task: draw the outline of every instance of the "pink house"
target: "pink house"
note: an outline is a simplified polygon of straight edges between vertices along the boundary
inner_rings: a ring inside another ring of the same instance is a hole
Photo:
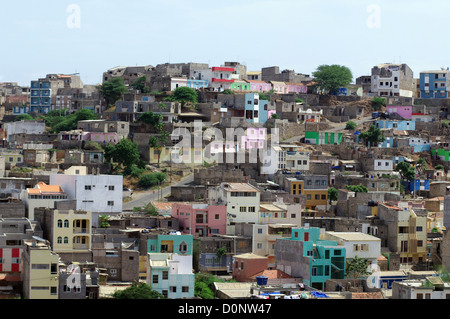
[[[117,144],[119,140],[119,137],[117,133],[113,133],[93,132],[89,132],[83,136],[83,140],[96,142],[101,144],[104,143],[108,143]]]
[[[250,83],[250,91],[261,92],[267,92],[271,90],[272,88],[270,83],[264,81],[252,80],[246,80],[246,82]]]
[[[245,136],[242,136],[241,141],[241,147],[244,149],[262,149],[264,146],[264,142],[267,138],[266,133],[266,128],[247,128]]]
[[[286,82],[286,84],[288,88],[288,93],[302,93],[306,94],[307,92],[307,86],[302,84],[303,83],[296,83]]]
[[[180,230],[183,234],[190,234],[196,237],[210,237],[217,234],[224,235],[226,234],[226,226],[227,208],[224,204],[220,206],[203,204],[190,204],[176,203],[172,205],[172,217],[178,218]]]
[[[402,117],[406,119],[412,119],[412,106],[386,106],[386,113],[391,114],[396,113]]]

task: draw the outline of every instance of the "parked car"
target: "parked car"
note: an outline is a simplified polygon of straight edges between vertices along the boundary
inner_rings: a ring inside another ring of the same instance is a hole
[[[123,197],[131,197],[133,194],[133,190],[130,188],[123,188]]]

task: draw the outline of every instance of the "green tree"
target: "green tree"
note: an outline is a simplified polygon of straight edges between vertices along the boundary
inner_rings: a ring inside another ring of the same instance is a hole
[[[359,192],[367,193],[368,192],[368,188],[363,185],[359,184],[361,185],[346,185],[346,189],[356,193]]]
[[[165,299],[163,295],[158,292],[145,283],[141,283],[137,284],[135,282],[132,286],[127,288],[123,290],[118,290],[113,293],[113,298],[118,299]]]
[[[34,120],[34,118],[29,114],[23,114],[16,116],[14,119],[14,121],[31,120]]]
[[[195,89],[194,89],[187,87],[177,87],[171,95],[166,98],[165,100],[169,101],[173,101],[180,102],[184,107],[186,104],[190,104],[194,105],[198,103],[198,95]]]
[[[416,164],[417,169],[419,174],[421,174],[425,172],[425,171],[428,167],[426,160],[423,158],[419,158],[419,159]]]
[[[154,186],[159,185],[164,182],[167,178],[167,176],[163,173],[148,173],[141,176],[138,182],[138,185],[143,188],[149,188]]]
[[[235,94],[232,90],[228,89],[226,89],[220,93],[224,94]]]
[[[86,120],[91,120],[98,119],[98,115],[95,114],[92,110],[88,109],[81,109],[76,112],[71,114],[67,114],[67,110],[54,110],[50,112],[43,116],[43,118],[47,126],[49,126],[51,132],[57,133],[61,131],[68,131],[76,129],[79,121]]]
[[[105,148],[105,157],[109,158],[117,163],[122,165],[126,168],[131,168],[132,165],[138,163],[140,158],[140,154],[137,143],[132,142],[131,139],[123,138],[113,147],[108,147],[108,149]]]
[[[355,280],[363,276],[367,276],[371,274],[372,273],[368,270],[369,266],[369,262],[367,258],[361,258],[357,256],[355,256],[351,261],[347,262],[346,271],[346,277]]]
[[[347,123],[346,121],[346,125],[345,129],[349,130],[353,130],[356,129],[357,125],[356,122],[352,121],[348,121]]]
[[[123,78],[119,77],[116,77],[102,83],[98,88],[99,93],[102,95],[105,100],[108,107],[114,105],[120,98],[120,97],[128,91],[126,86],[125,86]]]
[[[314,76],[314,80],[316,83],[316,87],[325,90],[328,94],[332,94],[338,91],[340,88],[348,86],[351,82],[353,78],[352,72],[348,67],[334,64],[335,65],[321,65],[317,67],[316,71],[311,74]]]
[[[328,189],[328,193],[329,203],[331,204],[332,201],[336,201],[338,198],[338,190],[336,188],[332,187]]]
[[[107,215],[100,215],[99,218],[99,224],[100,228],[106,228],[110,227],[109,218],[109,216]]]
[[[385,98],[378,97],[374,97],[371,101],[371,105],[374,111],[378,111],[379,110],[386,105],[386,101]]]
[[[404,161],[403,161],[399,163],[398,163],[395,169],[397,171],[400,173],[402,179],[404,180],[411,181],[415,179],[415,171],[413,167],[408,163]]]
[[[439,164],[435,166],[435,170],[443,170],[444,168],[445,167],[441,164]]]
[[[223,282],[225,281],[219,278],[218,278],[211,274],[207,273],[196,273],[195,276],[195,284],[194,295],[203,299],[214,299],[214,291],[213,293],[214,286],[214,282]]]
[[[367,143],[371,146],[376,145],[380,142],[384,142],[385,140],[386,139],[381,130],[374,125],[371,125],[368,131],[362,132],[359,136]]]
[[[141,76],[132,84],[131,85],[132,88],[141,92],[142,93],[148,93],[150,92],[150,88],[147,86],[146,85],[146,78],[145,76]]]

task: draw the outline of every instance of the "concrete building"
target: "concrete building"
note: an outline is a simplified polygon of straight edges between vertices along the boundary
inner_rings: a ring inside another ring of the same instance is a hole
[[[32,224],[27,218],[21,217],[23,218],[0,218],[0,272],[5,273],[17,273],[22,271],[22,253],[24,249],[24,241],[32,239],[32,235],[42,235],[35,232],[35,224]]]
[[[323,239],[337,241],[339,246],[344,246],[346,250],[346,255],[347,261],[351,261],[355,257],[363,258],[367,258],[371,265],[370,266],[371,269],[376,269],[378,259],[381,255],[381,239],[377,237],[365,233],[359,232],[340,232],[328,231],[324,233]]]
[[[227,209],[227,234],[234,234],[234,223],[241,222],[258,223],[258,215],[260,207],[260,191],[255,187],[246,183],[221,183],[221,185],[216,187],[211,187],[208,191],[208,200],[209,204],[226,205]]]
[[[22,191],[20,195],[21,200],[25,203],[25,206],[27,210],[27,217],[31,220],[35,220],[34,212],[36,208],[40,207],[51,208],[55,208],[55,202],[60,201],[67,200],[68,196],[59,185],[48,185],[44,182],[40,182],[33,188],[28,188]]]
[[[22,255],[23,269],[22,275],[23,283],[23,299],[58,299],[59,275],[59,256],[51,250],[51,247],[49,243],[42,239],[33,239],[25,242],[25,248]]]
[[[172,207],[172,217],[177,218],[179,222],[180,231],[185,234],[190,234],[196,237],[208,237],[216,235],[222,235],[226,234],[227,208],[224,204],[220,206],[204,204],[181,204],[175,203]]]
[[[387,203],[378,203],[378,217],[386,222],[388,226],[387,246],[391,252],[398,253],[400,254],[400,263],[410,263],[425,262],[427,257],[427,231],[427,215],[420,215],[411,209],[390,205]]]
[[[375,96],[386,97],[392,96],[399,97],[414,97],[416,89],[414,85],[414,81],[413,72],[407,64],[395,64],[387,63],[375,66],[372,68],[371,77],[371,91]]]
[[[445,99],[450,97],[449,93],[450,89],[450,70],[446,69],[441,69],[443,70],[425,71],[420,72],[420,99]]]
[[[346,251],[345,247],[338,245],[337,241],[333,241],[320,239],[320,228],[311,227],[304,227],[300,228],[293,228],[291,238],[287,238],[277,239],[275,249],[275,258],[277,262],[277,269],[282,271],[291,276],[297,278],[299,277],[303,279],[303,283],[320,290],[324,290],[327,279],[344,279],[346,270]],[[293,250],[300,253],[292,254]]]
[[[192,256],[181,256],[176,254],[166,253],[148,253],[147,276],[147,283],[152,289],[157,291],[167,298],[171,299],[190,298],[194,297],[195,275],[192,271]]]
[[[92,215],[92,226],[98,227],[98,216],[104,214],[115,214],[122,213],[123,180],[123,176],[117,175],[77,175],[55,174],[50,174],[50,184],[55,185],[59,185],[66,191],[68,199],[76,200],[76,209],[79,210],[91,211]]]
[[[426,279],[418,280],[406,280],[398,282],[393,282],[392,287],[392,299],[410,299],[414,300],[423,299],[450,299],[450,285],[448,282],[444,282],[441,278],[437,276],[431,277],[426,277]]]

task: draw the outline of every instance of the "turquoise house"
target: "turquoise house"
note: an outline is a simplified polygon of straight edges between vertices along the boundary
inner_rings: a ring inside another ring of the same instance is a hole
[[[190,298],[194,298],[195,279],[195,275],[193,271],[193,235],[184,235],[177,233],[172,233],[165,235],[153,235],[148,239],[147,256],[147,283],[152,289],[157,291],[167,298],[171,299]]]
[[[320,239],[320,228],[301,227],[303,228],[292,228],[291,233],[291,238],[281,239],[277,239],[275,257],[278,264],[284,267],[285,271],[289,269],[290,275],[294,277],[302,277],[305,284],[320,290],[324,290],[328,279],[344,279],[346,267],[346,250],[344,246],[339,246],[337,241],[325,240]]]
[[[192,255],[193,239],[193,235],[184,234],[178,235],[175,232],[174,234],[162,235],[155,235],[148,240],[147,245],[147,253],[173,253],[181,255]]]

